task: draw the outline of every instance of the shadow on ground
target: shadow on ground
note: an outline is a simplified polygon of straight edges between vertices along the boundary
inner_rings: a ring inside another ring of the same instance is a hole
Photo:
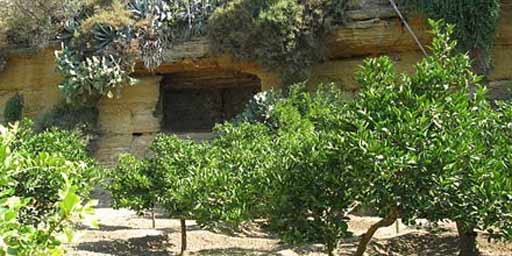
[[[407,234],[402,236],[389,239],[376,240],[369,245],[368,252],[370,255],[381,256],[404,255],[431,256],[448,256],[457,255],[457,239],[453,236],[440,236],[428,234]],[[130,239],[126,241],[121,240],[89,242],[79,244],[76,248],[81,251],[86,251],[123,256],[163,256],[176,255],[175,253],[168,250],[168,248],[175,247],[168,240],[167,235],[159,235]],[[195,252],[191,255],[204,256],[251,256],[262,255],[277,256],[279,251],[291,248],[284,246],[267,251],[238,248],[212,249]],[[357,246],[357,239],[350,239],[345,241],[339,248],[338,255],[343,256],[351,256]],[[317,246],[310,247],[294,248],[292,250],[300,255],[321,252],[322,248]]]
[[[193,255],[198,256],[229,256],[227,255],[236,256],[256,256],[263,255],[272,256],[276,256],[280,255],[275,252],[252,250],[251,250],[239,248],[228,248],[224,249],[219,249],[203,250],[193,253]]]
[[[387,239],[375,239],[370,244],[367,251],[368,255],[377,256],[454,256],[458,255],[458,251],[457,246],[458,240],[455,234],[450,232],[430,233],[424,231],[411,233]],[[86,253],[75,255],[106,255],[129,256],[177,256],[176,251],[180,245],[171,243],[169,235],[177,231],[170,229],[160,235],[147,236],[138,238],[133,238],[126,240],[103,240],[92,242],[84,242],[73,247],[80,252]],[[279,244],[267,249],[252,249],[237,247],[232,247],[220,249],[214,248],[192,252],[187,255],[202,256],[257,256],[261,255],[278,256],[283,250],[292,251],[300,255],[322,255],[322,246],[315,245],[300,247],[293,247],[283,244]],[[486,244],[481,236],[479,242],[484,252],[482,255],[489,256],[511,256],[512,244],[506,244],[500,245],[494,244]],[[352,256],[357,247],[358,241],[358,237],[354,237],[342,241],[335,255],[344,256]],[[101,229],[110,230],[124,229],[125,227],[105,226]],[[221,248],[223,244],[212,244],[215,246]]]
[[[457,238],[454,236],[448,236],[434,235],[426,233],[411,233],[387,239],[374,239],[369,245],[367,251],[372,256],[407,256],[411,255],[418,256],[454,256],[458,255],[457,244]],[[356,250],[358,243],[357,239],[353,239],[348,243],[344,243],[339,247],[339,256],[352,256]]]
[[[133,238],[126,241],[124,240],[116,240],[112,241],[106,240],[102,241],[81,243],[75,248],[78,250],[121,256],[166,256],[173,255],[166,249],[171,247],[173,245],[169,243],[166,235],[159,235],[157,236],[149,236],[138,238]]]

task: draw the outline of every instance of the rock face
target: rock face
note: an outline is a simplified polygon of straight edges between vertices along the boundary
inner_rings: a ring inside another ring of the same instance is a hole
[[[3,114],[6,102],[14,95],[18,92],[23,96],[25,104],[24,112],[24,116],[31,118],[35,118],[47,111],[61,99],[61,96],[57,86],[61,79],[56,71],[53,49],[45,49],[38,52],[24,51],[20,51],[16,53],[8,59],[8,63],[3,71],[0,72],[0,121],[3,121]]]
[[[209,50],[207,42],[204,38],[198,38],[177,46],[166,53],[166,62],[155,70],[149,71],[138,65],[134,74],[140,79],[136,86],[124,88],[122,97],[118,99],[101,99],[98,105],[99,113],[99,124],[102,134],[97,146],[96,157],[105,164],[113,164],[120,152],[130,152],[140,156],[144,155],[155,135],[163,129],[165,113],[164,102],[167,98],[165,88],[178,86],[185,87],[200,83],[203,89],[213,89],[228,83],[229,79],[219,79],[225,74],[232,74],[240,79],[238,83],[231,82],[233,90],[230,96],[214,97],[216,102],[221,101],[230,104],[225,98],[242,99],[244,94],[234,90],[266,90],[280,86],[281,82],[278,75],[263,68],[254,62],[241,62],[227,55],[215,56]],[[351,0],[346,23],[335,28],[327,41],[329,57],[327,61],[314,66],[309,83],[313,85],[323,82],[336,82],[346,91],[347,97],[353,97],[359,90],[353,76],[364,58],[371,56],[390,55],[395,62],[397,70],[401,72],[413,72],[413,65],[423,56],[409,33],[405,29],[387,0]],[[61,100],[57,86],[61,79],[56,71],[53,49],[46,49],[38,52],[17,51],[9,55],[6,68],[0,72],[0,121],[3,120],[3,110],[8,99],[18,93],[23,95],[25,104],[24,113],[26,117],[35,118],[47,111]],[[512,21],[512,1],[504,1],[500,23],[493,54],[494,68],[490,75],[492,96],[496,98],[509,98],[512,94],[508,88],[512,88]],[[408,21],[422,44],[428,45],[430,38],[423,18],[418,17]],[[239,77],[257,77],[257,86]],[[237,106],[243,103],[232,100]],[[197,113],[206,111],[196,108]]]
[[[140,77],[138,82],[134,86],[125,88],[120,99],[111,99],[105,98],[101,99],[98,105],[99,117],[99,125],[102,135],[98,143],[96,154],[96,158],[101,162],[110,165],[116,161],[119,153],[127,152],[142,156],[155,136],[160,130],[160,118],[156,112],[157,105],[160,98],[160,83],[161,77],[157,76],[149,76],[147,77]]]

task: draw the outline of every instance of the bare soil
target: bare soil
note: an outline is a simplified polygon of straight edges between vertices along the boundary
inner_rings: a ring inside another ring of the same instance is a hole
[[[80,231],[75,243],[69,245],[68,256],[159,256],[178,255],[180,247],[180,221],[160,217],[156,221],[156,229],[152,229],[152,219],[138,216],[133,212],[126,210],[114,210],[110,208],[99,208],[97,212],[97,217],[102,224],[100,229],[95,230],[84,227]],[[290,246],[282,243],[272,235],[255,228],[242,235],[230,235],[218,234],[202,230],[192,221],[187,221],[189,255],[201,256],[246,255],[281,255],[285,256],[300,255],[316,256],[323,255],[321,245],[310,245],[299,247]],[[396,225],[379,230],[368,251],[368,255],[391,256],[457,256],[457,240],[454,225],[449,223],[428,231],[421,227],[408,227],[400,223],[397,230]],[[344,240],[339,246],[336,255],[349,256],[354,252],[357,244],[357,236],[363,233],[373,223],[379,218],[351,216],[350,228],[354,233],[354,237]],[[512,244],[500,243],[488,243],[485,234],[480,234],[479,239],[479,246],[483,255],[494,256],[512,256]]]

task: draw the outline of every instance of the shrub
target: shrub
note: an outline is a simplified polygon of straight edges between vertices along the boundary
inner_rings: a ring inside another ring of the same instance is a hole
[[[3,116],[4,114],[4,122],[8,124],[9,123],[13,123],[22,119],[23,113],[23,106],[24,108],[23,98],[20,94],[16,94],[16,95],[12,97],[6,102],[4,111]]]
[[[240,59],[247,59],[256,60],[270,70],[279,70],[283,75],[284,80],[290,82],[304,81],[308,76],[309,67],[325,58],[324,54],[326,50],[323,44],[327,30],[326,18],[341,14],[346,7],[346,1],[338,0],[299,1],[295,0],[269,0],[262,1],[250,0],[237,0],[228,3],[225,7],[218,8],[213,14],[209,21],[208,30],[208,36],[211,47],[216,53],[229,53]]]
[[[112,192],[115,207],[126,207],[140,212],[151,209],[156,205],[161,206],[170,216],[181,219],[182,245],[182,252],[187,249],[186,236],[186,219],[196,219],[202,226],[207,225],[213,220],[212,216],[218,217],[218,214],[225,216],[223,212],[219,210],[217,204],[222,202],[221,197],[209,196],[213,187],[221,188],[229,183],[215,181],[217,170],[215,161],[208,161],[211,151],[206,150],[206,145],[198,144],[191,141],[179,139],[173,136],[159,135],[150,147],[154,156],[140,161],[130,156],[123,156],[117,168],[113,173],[110,188]]]
[[[64,20],[76,14],[81,7],[84,1],[80,0],[55,0],[35,1],[13,0],[7,0],[2,2],[2,11],[0,15],[0,19],[5,25],[4,30],[6,30],[7,38],[9,44],[42,48],[46,47],[51,40],[55,40]]]
[[[362,89],[359,98],[350,106],[349,123],[353,125],[349,134],[355,141],[354,161],[361,163],[361,171],[372,186],[367,186],[364,200],[376,208],[384,219],[372,226],[362,238],[356,255],[363,255],[367,244],[379,227],[391,225],[399,216],[408,224],[420,217],[434,221],[451,220],[457,223],[460,239],[460,255],[476,255],[475,229],[490,230],[510,239],[510,232],[512,188],[507,180],[510,175],[509,166],[511,162],[510,139],[508,126],[511,122],[511,105],[505,105],[495,111],[487,99],[486,89],[479,84],[481,78],[472,73],[469,56],[455,53],[456,42],[449,40],[454,28],[442,22],[431,22],[434,33],[431,55],[417,64],[415,75],[396,77],[390,58],[367,59],[357,77]]]
[[[84,191],[75,184],[86,181],[75,174],[85,169],[90,168],[86,163],[78,161],[70,161],[60,155],[42,153],[36,156],[20,151],[11,145],[18,138],[16,125],[11,131],[0,126],[0,255],[6,255],[35,256],[52,255],[64,255],[65,251],[63,245],[66,240],[61,237],[65,236],[68,240],[72,239],[75,222],[82,219],[84,215],[92,213],[94,203],[84,203],[84,199],[78,194]],[[47,209],[43,218],[37,218],[32,215],[34,210]],[[19,178],[30,172],[32,176],[28,179]],[[46,175],[58,173],[60,178],[53,178]],[[41,194],[54,198],[48,202]],[[44,183],[49,190],[39,190]],[[36,197],[33,197],[33,190],[37,190]]]
[[[152,171],[147,160],[141,161],[128,154],[120,156],[117,166],[112,172],[111,181],[109,185],[109,189],[112,193],[113,199],[113,207],[117,209],[120,208],[128,208],[141,213],[147,210],[153,209],[158,202],[157,187],[153,186],[153,181],[150,177]]]
[[[287,98],[277,105],[273,114],[274,118],[278,123],[276,153],[278,154],[274,174],[272,178],[274,190],[269,204],[273,207],[270,217],[272,226],[274,226],[286,241],[297,243],[310,242],[326,244],[326,250],[331,256],[340,239],[349,235],[347,214],[354,207],[361,184],[354,177],[354,170],[356,163],[352,163],[351,149],[353,145],[345,136],[345,123],[341,117],[345,111],[345,103],[339,89],[332,87],[321,87],[315,92],[308,92],[304,86],[292,87]]]
[[[84,199],[88,199],[89,195],[99,178],[99,173],[92,159],[87,152],[85,143],[78,135],[71,132],[56,130],[51,130],[40,133],[35,133],[27,126],[20,126],[17,131],[15,140],[12,143],[11,148],[19,155],[34,162],[34,167],[20,170],[11,176],[19,182],[15,187],[16,195],[25,197],[29,197],[34,200],[22,210],[23,219],[19,219],[22,223],[34,225],[43,221],[56,212],[54,205],[59,199],[59,190],[64,187],[66,181],[75,189],[74,193]],[[53,161],[53,166],[47,163]]]

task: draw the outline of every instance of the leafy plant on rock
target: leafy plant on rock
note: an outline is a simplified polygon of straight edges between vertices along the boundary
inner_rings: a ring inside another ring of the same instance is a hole
[[[308,77],[309,69],[312,65],[324,59],[326,50],[323,44],[329,24],[329,20],[335,17],[339,19],[346,7],[347,1],[341,0],[319,0],[311,1],[289,0],[267,0],[263,1],[251,0],[236,0],[229,3],[215,11],[210,19],[208,27],[208,36],[211,47],[216,53],[229,53],[242,60],[255,60],[270,70],[276,70],[282,74],[284,80],[289,84],[296,82],[303,81]]]
[[[114,0],[105,2],[95,1],[83,7],[80,12],[65,23],[61,39],[63,43],[62,50],[57,52],[58,66],[64,77],[61,87],[66,97],[71,100],[90,97],[105,96],[113,97],[124,86],[133,84],[133,80],[130,76],[133,70],[137,60],[142,60],[147,68],[152,69],[160,65],[164,57],[164,50],[177,43],[204,32],[204,24],[215,7],[225,2],[217,0],[172,1],[162,0]]]
[[[4,112],[3,114],[4,118],[4,122],[7,124],[22,120],[23,116],[23,113],[24,103],[22,95],[18,94],[16,94],[16,95],[12,97],[6,102]]]
[[[36,0],[32,1],[18,0],[7,0],[1,2],[0,13],[0,22],[3,26],[1,30],[5,30],[6,42],[8,45],[42,48],[47,47],[50,42],[57,39],[57,35],[61,28],[63,22],[70,17],[71,17],[81,8],[85,1],[81,0]]]
[[[484,74],[488,73],[491,67],[491,57],[499,19],[500,17],[500,9],[502,4],[500,0],[473,0],[469,1],[463,0],[452,0],[448,1],[444,0],[401,0],[403,5],[416,12],[422,13],[431,18],[436,20],[443,19],[447,22],[456,26],[454,32],[453,36],[458,42],[458,48],[464,52],[468,52],[474,61],[473,65],[477,73]]]

